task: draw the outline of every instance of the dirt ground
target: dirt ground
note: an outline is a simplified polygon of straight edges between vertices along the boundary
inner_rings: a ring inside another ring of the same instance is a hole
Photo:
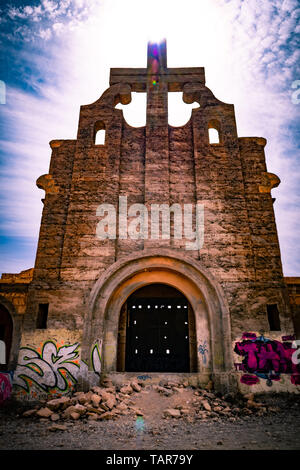
[[[0,450],[56,450],[60,449],[97,450],[219,450],[300,450],[300,404],[299,397],[267,397],[266,400],[279,407],[279,411],[262,416],[239,416],[230,420],[225,417],[220,417],[207,420],[198,419],[191,415],[180,419],[163,417],[164,409],[173,408],[180,403],[189,406],[193,399],[193,389],[187,389],[183,392],[170,396],[164,396],[151,389],[140,392],[132,397],[131,404],[139,408],[144,416],[138,416],[134,414],[119,416],[116,420],[102,421],[92,421],[85,419],[78,421],[66,421],[62,423],[66,430],[50,431],[51,423],[45,419],[28,418],[22,417],[20,412],[13,403],[0,409]]]

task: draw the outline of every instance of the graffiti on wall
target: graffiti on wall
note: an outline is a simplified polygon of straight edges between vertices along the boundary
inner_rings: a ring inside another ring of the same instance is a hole
[[[96,342],[92,348],[91,357],[91,362],[94,373],[100,376],[101,370],[101,356],[100,352],[101,342]]]
[[[19,359],[19,363],[16,370],[16,376],[14,382],[15,385],[29,392],[33,384],[48,393],[52,390],[64,392],[76,382],[77,373],[79,368],[79,351],[78,353],[79,342],[72,345],[65,345],[60,347],[52,341],[46,341],[43,346],[41,351],[30,348],[20,348]]]
[[[12,385],[13,371],[9,371],[11,372],[0,372],[0,405],[1,405],[7,400],[10,398],[12,390]]]
[[[148,375],[141,375],[137,376],[137,379],[142,380],[144,380],[144,381],[148,379],[152,379],[152,377]]]
[[[26,347],[20,348],[19,359],[15,373],[14,386],[25,394],[39,395],[40,391],[58,396],[72,391],[78,382],[79,378],[88,371],[88,366],[84,361],[80,360],[79,343],[69,344],[57,343],[49,339],[37,349]],[[101,357],[100,352],[101,346],[101,342],[96,342],[93,346],[91,352],[91,359],[92,371],[99,377],[101,370]]]
[[[235,343],[234,352],[243,358],[242,363],[235,363],[235,369],[245,372],[241,377],[240,381],[245,384],[252,385],[259,383],[260,379],[265,379],[268,386],[272,386],[273,381],[280,381],[282,373],[286,374],[290,374],[291,383],[295,385],[300,385],[300,364],[292,360],[297,350],[293,345],[293,341],[294,337],[290,336],[282,337],[282,342],[266,338],[262,335],[257,337],[255,333],[244,333],[241,341]]]
[[[207,362],[206,352],[207,353],[208,353],[208,349],[206,340],[204,340],[204,342],[199,344],[198,350],[201,355],[202,355],[203,363],[205,366]]]

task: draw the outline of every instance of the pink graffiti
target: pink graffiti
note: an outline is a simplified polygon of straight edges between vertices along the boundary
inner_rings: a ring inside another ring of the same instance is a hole
[[[256,339],[256,337],[257,337],[255,333],[252,333],[244,332],[242,338],[243,339]]]
[[[0,373],[0,405],[2,405],[10,396],[12,391],[12,387],[11,378],[10,374],[6,373]]]
[[[255,375],[243,374],[240,381],[245,384],[248,385],[254,385],[259,382],[259,378],[256,376]]]
[[[245,371],[245,367],[243,363],[234,363],[235,368],[238,372],[238,370]]]
[[[282,341],[292,341],[296,339],[296,336],[294,335],[289,335],[287,336],[282,336]]]
[[[276,340],[270,340],[262,336],[258,337],[252,333],[244,333],[241,341],[236,343],[234,351],[239,355],[243,357],[242,363],[243,367],[239,365],[239,370],[243,370],[260,378],[266,379],[268,385],[272,385],[272,381],[279,381],[281,373],[291,374],[291,382],[296,385],[300,385],[300,365],[293,363],[292,356],[296,349],[292,348],[292,343],[287,341],[282,343]],[[242,377],[241,382],[250,385],[257,383],[251,375],[245,374]]]

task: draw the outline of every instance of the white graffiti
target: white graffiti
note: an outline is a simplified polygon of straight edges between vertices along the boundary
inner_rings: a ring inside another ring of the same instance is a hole
[[[93,371],[96,373],[94,374],[100,375],[101,371],[101,356],[100,352],[101,342],[99,344],[98,342],[93,346],[91,355]]]
[[[291,359],[292,359],[293,364],[298,365],[300,362],[300,340],[294,340],[292,344],[292,348],[297,348],[296,350],[293,354]]]
[[[14,384],[24,389],[28,392],[30,391],[30,381],[47,393],[50,389],[56,388],[61,391],[67,391],[70,382],[77,383],[77,375],[80,367],[78,363],[73,361],[79,357],[78,349],[79,343],[68,345],[57,348],[55,344],[51,341],[47,341],[43,346],[42,352],[40,353],[33,349],[29,348],[20,348],[19,363],[16,369]]]

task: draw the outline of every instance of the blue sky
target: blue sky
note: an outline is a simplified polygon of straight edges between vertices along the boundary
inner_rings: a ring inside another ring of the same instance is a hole
[[[207,85],[221,101],[234,103],[239,136],[261,136],[267,138],[266,155],[268,171],[275,173],[281,178],[281,185],[272,191],[281,250],[284,274],[288,276],[300,275],[299,232],[300,181],[299,152],[300,133],[299,128],[300,95],[293,86],[300,78],[299,18],[300,14],[300,2],[295,0],[187,0],[183,1],[173,0],[60,0],[38,0],[34,1],[0,1],[0,80],[6,84],[6,103],[0,105],[0,272],[18,272],[33,266],[41,216],[43,191],[36,188],[35,181],[40,175],[48,172],[51,150],[47,142],[54,139],[76,138],[80,105],[94,102],[108,86],[110,67],[146,67],[147,41],[167,37],[168,66],[205,66]],[[181,125],[188,121],[192,106],[184,105],[177,94],[170,94],[169,122],[173,125]],[[137,94],[130,105],[123,107],[126,120],[133,125],[143,125],[145,118],[145,102],[143,94]]]

